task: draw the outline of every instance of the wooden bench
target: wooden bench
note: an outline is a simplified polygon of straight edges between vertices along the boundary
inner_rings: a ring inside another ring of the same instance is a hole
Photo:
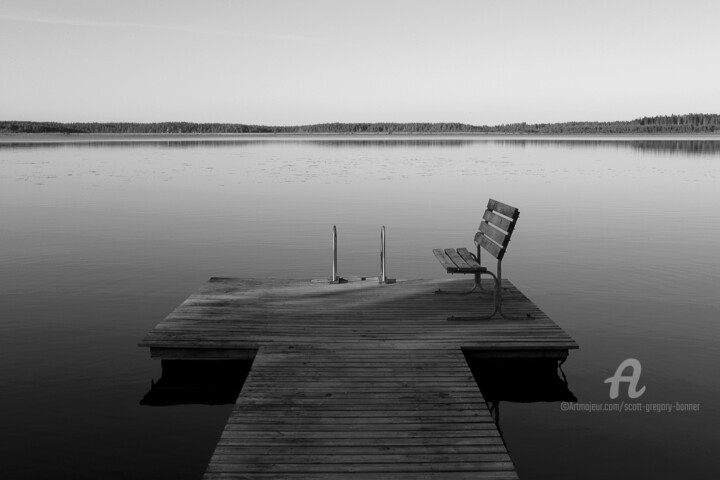
[[[476,253],[471,253],[465,248],[433,249],[433,253],[449,274],[473,274],[475,278],[474,286],[468,293],[481,289],[480,281],[483,274],[491,275],[495,279],[493,295],[494,310],[491,315],[483,317],[449,317],[448,320],[471,320],[488,319],[498,314],[505,318],[515,319],[502,313],[502,262],[519,216],[519,210],[506,204],[490,199],[478,231],[475,235],[474,242],[476,246]],[[497,266],[495,274],[486,267],[481,265],[481,248],[497,259]],[[436,293],[449,293],[438,290]]]

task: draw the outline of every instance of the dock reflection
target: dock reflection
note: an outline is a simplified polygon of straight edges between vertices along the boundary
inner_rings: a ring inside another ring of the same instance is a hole
[[[487,359],[467,358],[468,364],[499,429],[500,429],[500,405],[502,401],[523,403],[544,402],[559,402],[563,401],[576,402],[577,398],[570,390],[567,379],[561,367],[562,362],[555,359]]]
[[[157,406],[163,406],[193,404],[210,405],[234,404],[241,390],[252,365],[252,360],[226,360],[220,361],[198,360],[162,360],[162,374],[160,380],[151,380],[151,388],[140,401],[140,405]]]

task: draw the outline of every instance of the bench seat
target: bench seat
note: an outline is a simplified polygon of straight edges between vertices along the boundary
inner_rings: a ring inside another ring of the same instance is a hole
[[[475,256],[465,248],[459,248],[457,249],[433,249],[433,252],[438,261],[446,268],[447,273],[461,273],[465,274],[478,273],[483,273],[487,271],[487,268],[480,265]]]

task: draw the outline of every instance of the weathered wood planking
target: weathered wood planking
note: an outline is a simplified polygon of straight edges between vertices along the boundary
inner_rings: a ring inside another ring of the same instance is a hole
[[[371,281],[333,285],[294,280],[256,280],[213,278],[185,301],[141,341],[140,346],[150,347],[153,356],[168,358],[173,352],[183,350],[188,357],[206,351],[254,351],[261,346],[280,345],[328,345],[415,349],[427,347],[475,350],[523,351],[527,354],[554,351],[561,354],[578,347],[574,341],[508,281],[504,280],[504,308],[507,314],[522,316],[529,313],[533,318],[509,321],[501,318],[474,322],[447,322],[448,315],[462,316],[483,315],[492,312],[491,295],[435,295],[434,290],[460,288],[468,281],[451,279],[402,281],[391,285],[379,285]],[[483,284],[489,293],[492,288],[491,280]]]
[[[185,301],[142,340],[141,346],[149,347],[156,358],[256,358],[205,474],[205,479],[252,478],[375,479],[379,478],[504,479],[517,478],[512,461],[465,361],[462,349],[482,356],[546,356],[563,358],[578,345],[508,281],[504,281],[506,312],[517,315],[532,314],[533,318],[509,322],[501,318],[476,322],[447,322],[448,314],[483,315],[493,309],[490,295],[434,295],[435,290],[459,288],[464,279],[402,281],[388,286],[366,281],[335,285],[295,280],[260,280],[213,278]],[[488,280],[483,286],[490,290],[493,284]]]
[[[280,347],[260,347],[250,373],[205,473],[205,479],[227,478],[517,478],[513,464],[460,349],[403,350],[388,348]]]

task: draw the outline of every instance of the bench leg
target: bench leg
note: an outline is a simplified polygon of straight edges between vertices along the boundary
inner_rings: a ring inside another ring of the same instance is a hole
[[[510,320],[520,320],[533,319],[532,315],[528,314],[524,316],[510,316],[502,312],[502,288],[501,279],[489,271],[486,273],[492,276],[495,281],[495,286],[493,292],[493,312],[489,315],[484,316],[462,317],[451,316],[446,319],[449,321],[464,321],[485,320],[489,320],[498,314],[503,318]],[[476,278],[476,286],[480,283]]]
[[[475,274],[474,284],[471,290],[463,291],[450,291],[439,289],[434,292],[436,294],[464,295],[470,294],[474,292],[478,292],[480,294],[489,293],[491,292],[487,292],[482,288],[479,274]]]
[[[502,310],[502,283],[502,279],[498,278],[496,287],[497,293],[496,292],[497,300],[497,313],[499,313],[501,317],[510,320],[525,320],[534,318],[532,314],[518,315],[520,316],[506,315]]]

